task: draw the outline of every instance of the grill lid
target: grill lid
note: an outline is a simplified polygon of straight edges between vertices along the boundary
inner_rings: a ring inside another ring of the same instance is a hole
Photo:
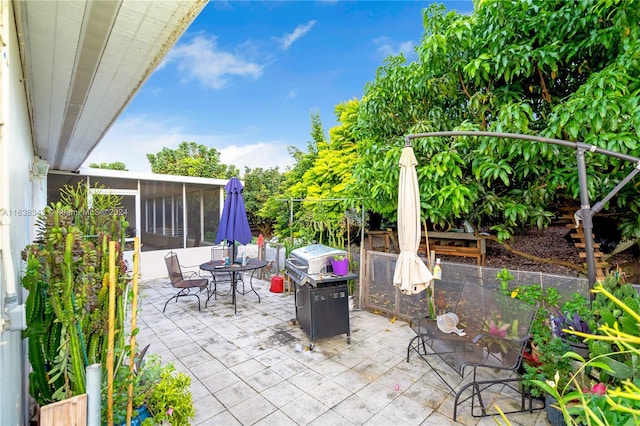
[[[337,255],[342,255],[346,256],[346,251],[321,244],[315,244],[306,246],[295,249],[291,251],[291,257],[298,259],[307,265],[312,260],[320,258],[324,258],[331,257]]]
[[[327,271],[327,265],[329,265],[332,257],[338,255],[346,256],[347,252],[346,251],[320,244],[314,244],[296,249],[291,251],[290,257],[287,261],[285,266],[291,266],[297,268],[302,272],[310,275],[313,274],[323,273]]]

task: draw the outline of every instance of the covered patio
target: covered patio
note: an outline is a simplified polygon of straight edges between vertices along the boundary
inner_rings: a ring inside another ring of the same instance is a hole
[[[252,293],[238,298],[238,314],[234,315],[230,297],[220,296],[199,312],[196,298],[183,298],[176,303],[170,302],[164,314],[161,309],[173,292],[166,279],[144,280],[140,283],[141,309],[138,318],[140,348],[150,343],[149,352],[161,355],[163,362],[172,361],[177,369],[191,376],[191,389],[196,409],[195,425],[223,424],[228,425],[363,425],[447,425],[451,424],[480,425],[496,424],[492,418],[475,419],[463,405],[459,411],[457,424],[452,421],[453,399],[446,387],[425,363],[414,357],[406,362],[407,346],[413,334],[406,322],[382,315],[377,311],[355,310],[350,312],[351,330],[351,343],[347,345],[346,336],[318,339],[312,351],[304,350],[310,340],[303,330],[289,321],[295,317],[294,293],[272,293],[268,282],[254,279],[254,287],[260,296],[261,302]],[[546,425],[545,411],[508,416],[511,425]],[[494,401],[504,409],[514,400],[498,393]],[[452,380],[459,376],[443,364],[437,367]]]

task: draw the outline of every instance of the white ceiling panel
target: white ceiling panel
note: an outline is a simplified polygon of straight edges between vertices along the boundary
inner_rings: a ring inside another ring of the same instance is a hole
[[[145,81],[206,4],[206,0],[156,1],[125,0],[77,1],[30,1],[14,1],[21,50],[20,54],[25,73],[36,153],[49,162],[53,169],[74,171],[78,169]]]

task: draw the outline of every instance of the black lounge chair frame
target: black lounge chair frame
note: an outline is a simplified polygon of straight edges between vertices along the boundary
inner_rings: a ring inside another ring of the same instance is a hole
[[[410,342],[407,350],[407,363],[412,352],[416,353],[444,383],[455,397],[454,402],[453,420],[457,421],[458,405],[471,400],[471,415],[476,418],[500,414],[497,410],[491,410],[490,397],[482,397],[503,385],[521,396],[518,409],[505,411],[504,414],[528,412],[544,408],[544,402],[534,399],[523,391],[522,378],[519,372],[523,359],[523,354],[529,344],[531,328],[538,308],[515,298],[498,288],[489,288],[473,282],[472,278],[457,283],[438,280],[434,282],[434,309],[438,316],[451,311],[459,317],[458,328],[467,333],[463,337],[455,332],[449,333],[446,327],[439,328],[437,320],[425,317],[411,319],[410,327],[416,335]],[[464,380],[454,379],[433,365],[437,357],[457,373]],[[506,407],[498,405],[502,411]]]

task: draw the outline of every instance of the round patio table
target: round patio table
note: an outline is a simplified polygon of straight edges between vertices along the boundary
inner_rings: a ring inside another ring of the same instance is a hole
[[[268,263],[264,260],[250,258],[245,266],[236,263],[226,266],[225,267],[224,260],[211,261],[201,264],[199,269],[210,272],[213,276],[214,272],[227,272],[232,274],[231,284],[232,302],[234,306],[234,313],[237,313],[236,293],[245,295],[251,292],[255,293],[258,298],[258,303],[260,303],[260,296],[253,287],[252,282],[255,272],[259,269],[264,268]],[[242,291],[238,290],[237,285],[237,274],[248,271],[252,271],[249,283],[250,289],[245,291],[244,286],[244,280]]]

